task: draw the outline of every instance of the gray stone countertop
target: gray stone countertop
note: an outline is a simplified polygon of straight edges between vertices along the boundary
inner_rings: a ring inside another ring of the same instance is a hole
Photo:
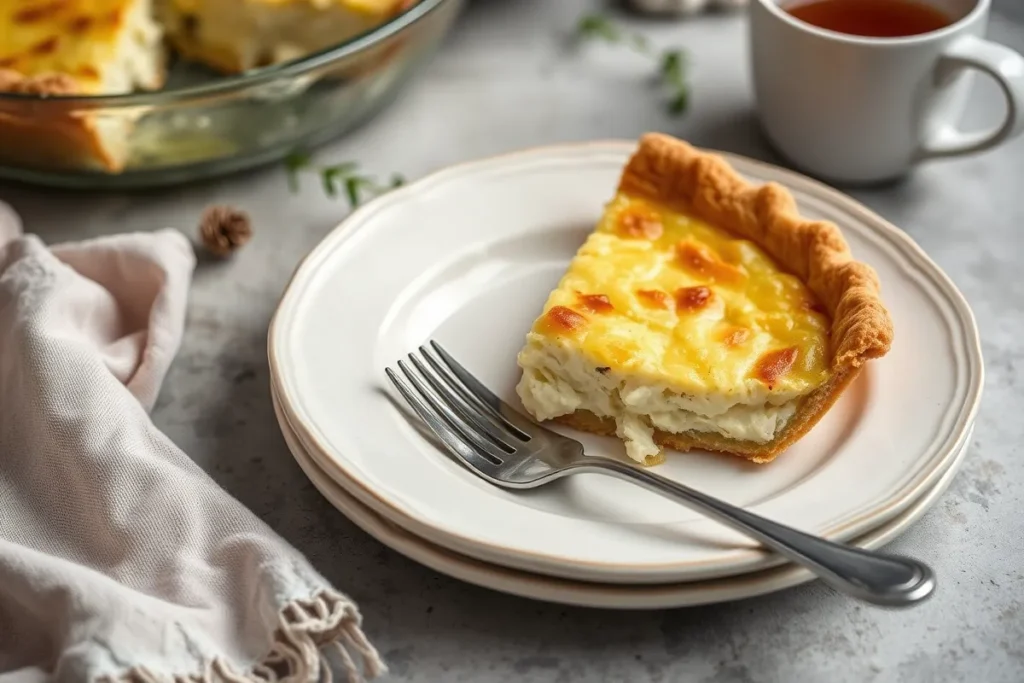
[[[947,494],[891,548],[919,556],[937,568],[942,586],[930,603],[907,613],[867,608],[815,584],[729,604],[661,611],[622,612],[562,607],[513,597],[458,582],[412,562],[363,533],[321,498],[290,456],[275,422],[269,393],[265,336],[276,301],[298,261],[347,213],[345,202],[327,199],[313,181],[292,195],[280,166],[212,182],[143,193],[75,193],[2,184],[0,195],[21,213],[28,229],[51,243],[90,235],[173,226],[192,233],[201,209],[214,202],[239,205],[255,216],[256,239],[227,264],[201,263],[195,274],[186,335],[154,413],[154,420],[219,483],[310,557],[315,566],[360,604],[368,633],[389,662],[393,681],[630,681],[759,682],[968,681],[991,683],[1024,681],[1024,446],[1024,137],[995,151],[962,160],[931,163],[896,185],[851,193],[907,232],[947,271],[972,304],[981,330],[987,369],[985,395],[969,457]],[[322,159],[359,160],[368,171],[417,177],[444,165],[527,146],[575,140],[636,137],[649,129],[670,132],[697,143],[773,161],[753,122],[743,15],[711,15],[682,23],[633,22],[659,44],[687,46],[692,56],[693,101],[688,116],[668,117],[651,91],[644,64],[607,49],[575,54],[565,48],[564,35],[592,4],[582,0],[473,0],[446,44],[399,100],[355,133],[323,150]],[[1024,3],[1004,0],[996,5],[989,36],[1024,51]],[[1001,104],[995,87],[980,81],[968,118],[979,125],[995,120]]]

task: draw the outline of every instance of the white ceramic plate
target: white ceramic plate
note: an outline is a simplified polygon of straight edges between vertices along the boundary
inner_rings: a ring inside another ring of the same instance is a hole
[[[275,408],[286,442],[299,465],[322,495],[343,514],[371,536],[409,558],[439,572],[463,581],[506,593],[545,601],[591,607],[623,609],[645,609],[668,608],[723,602],[766,594],[811,581],[815,578],[810,572],[790,564],[728,578],[670,584],[641,584],[636,586],[582,582],[539,575],[490,564],[450,551],[426,541],[382,517],[360,502],[324,472],[307,453],[281,412],[275,395]],[[949,467],[935,484],[905,510],[887,523],[854,540],[853,545],[870,549],[881,547],[902,533],[932,507],[948,487],[966,456],[973,426]]]
[[[696,513],[627,483],[595,474],[580,475],[532,492],[509,492],[490,486],[459,465],[422,435],[388,385],[382,370],[430,337],[438,340],[494,391],[515,405],[515,356],[535,315],[613,192],[632,143],[597,143],[534,150],[450,168],[389,194],[355,212],[306,257],[285,293],[269,333],[270,366],[285,412],[319,464],[363,504],[430,542],[484,561],[548,575],[605,582],[656,583],[696,580],[754,571],[780,561],[745,538]],[[946,471],[973,419],[981,393],[983,368],[976,327],[967,304],[951,282],[906,235],[848,197],[797,174],[743,158],[728,157],[739,171],[755,181],[777,180],[791,189],[805,215],[838,222],[857,257],[876,267],[897,329],[891,354],[872,365],[809,435],[768,467],[752,465],[740,459],[700,453],[671,456],[657,472],[816,535],[843,541],[862,535],[899,515]],[[623,447],[617,440],[578,434],[590,454],[620,455]]]

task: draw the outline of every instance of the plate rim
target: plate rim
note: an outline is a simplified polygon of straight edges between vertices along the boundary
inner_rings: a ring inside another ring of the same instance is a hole
[[[294,436],[314,465],[356,501],[390,523],[449,552],[483,563],[507,568],[522,572],[566,580],[613,585],[654,585],[725,579],[778,568],[789,563],[780,555],[757,547],[743,548],[731,552],[752,555],[751,561],[736,562],[723,569],[713,568],[709,571],[690,571],[681,576],[647,575],[607,574],[578,570],[586,564],[552,566],[523,560],[529,553],[489,552],[488,546],[460,545],[441,535],[436,537],[430,534],[434,527],[407,513],[381,504],[377,496],[341,471],[331,472],[334,467],[334,460],[324,454],[317,455],[314,445],[302,437],[301,428],[288,418],[288,410],[272,378],[271,393],[281,430]],[[951,457],[945,457],[938,463],[936,480],[941,479],[961,452],[967,449],[974,430],[973,421],[950,449]],[[890,522],[911,507],[930,486],[924,486],[914,490],[918,495],[910,497],[895,514],[842,541],[848,542]]]
[[[571,558],[531,551],[516,550],[467,536],[459,531],[416,520],[399,502],[390,499],[347,469],[343,452],[340,458],[332,458],[315,430],[296,412],[278,363],[282,313],[301,304],[296,291],[300,278],[314,278],[318,264],[351,237],[372,228],[372,213],[476,169],[493,168],[533,157],[539,160],[589,152],[627,156],[637,147],[634,140],[596,140],[587,142],[539,146],[458,163],[441,169],[362,206],[339,223],[300,261],[284,290],[268,330],[268,357],[272,380],[279,389],[281,398],[298,429],[308,437],[314,451],[320,451],[329,467],[356,484],[357,498],[387,518],[398,516],[416,523],[418,534],[452,550],[489,561],[497,557],[517,556],[520,568],[535,572],[539,563],[549,567],[584,566],[599,580],[608,580],[611,572],[637,573],[636,564],[584,561],[573,563]],[[806,193],[858,217],[871,228],[868,232],[902,257],[915,277],[925,277],[934,287],[931,297],[945,299],[940,309],[957,324],[964,346],[952,335],[953,346],[965,356],[965,402],[955,414],[946,444],[936,449],[930,465],[919,471],[909,470],[907,484],[871,509],[828,529],[821,535],[832,540],[845,541],[901,513],[922,490],[936,481],[977,416],[984,384],[984,368],[979,330],[968,302],[947,274],[926,253],[912,237],[852,197],[797,172],[745,156],[717,150],[705,149],[749,168],[766,170],[780,183]],[[753,548],[737,548],[715,561],[719,566],[703,567],[701,563],[645,563],[639,573],[696,577],[729,575],[767,566],[766,553]]]
[[[818,580],[810,571],[789,562],[751,572],[714,578],[658,584],[627,584],[603,583],[541,574],[485,561],[434,543],[362,503],[345,487],[331,477],[301,445],[299,437],[292,432],[281,409],[276,390],[272,388],[272,403],[288,450],[304,474],[327,502],[369,536],[410,560],[453,579],[506,594],[550,603],[606,609],[637,610],[676,608],[720,603],[766,595]],[[934,485],[913,501],[904,512],[851,542],[856,547],[873,550],[883,547],[905,533],[936,505],[952,484],[968,456],[975,426],[972,422],[956,455]],[[310,467],[327,481],[318,483],[316,475],[310,475]],[[348,499],[343,506],[334,497],[340,495]],[[333,487],[331,494],[324,491],[327,487]],[[352,506],[364,508],[353,512]]]

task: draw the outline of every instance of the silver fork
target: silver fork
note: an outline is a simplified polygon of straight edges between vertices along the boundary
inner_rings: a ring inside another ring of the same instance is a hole
[[[909,606],[930,597],[937,583],[931,569],[921,561],[836,544],[772,521],[641,468],[609,458],[585,455],[581,443],[533,423],[494,395],[433,340],[408,357],[409,363],[397,361],[401,376],[390,368],[385,369],[388,378],[420,417],[445,446],[475,473],[496,486],[513,489],[536,488],[567,475],[585,472],[602,473],[633,482],[694,509],[753,538],[792,561],[803,566],[836,589],[873,604],[892,607]]]

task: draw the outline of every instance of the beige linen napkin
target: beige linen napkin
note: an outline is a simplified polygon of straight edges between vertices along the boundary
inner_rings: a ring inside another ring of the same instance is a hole
[[[326,679],[339,670],[350,680],[379,675],[384,667],[360,630],[360,613],[347,597],[331,588],[303,557],[218,486],[153,424],[148,414],[181,339],[194,257],[188,241],[177,231],[122,235],[47,248],[34,236],[22,236],[17,215],[0,202],[0,681],[300,681]]]

